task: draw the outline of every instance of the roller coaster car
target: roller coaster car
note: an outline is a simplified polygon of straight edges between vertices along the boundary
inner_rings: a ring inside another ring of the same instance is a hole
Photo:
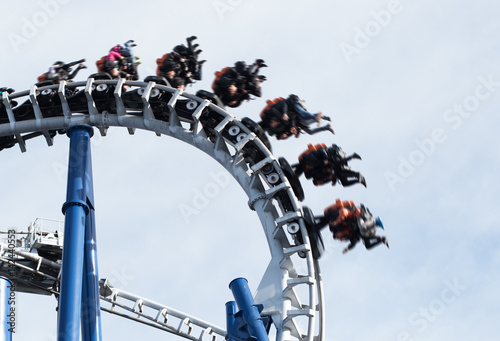
[[[304,221],[308,235],[312,253],[314,259],[319,259],[324,253],[325,249],[323,240],[321,234],[320,230],[317,226],[312,210],[306,206],[302,207]],[[297,245],[300,245],[304,243],[301,233],[299,232],[295,234],[295,240]],[[299,251],[299,255],[301,258],[305,258],[305,253]]]
[[[0,137],[0,151],[4,149],[10,148],[12,147],[16,144],[14,136],[2,136],[4,137]]]
[[[170,114],[169,103],[173,95],[171,92],[154,87],[150,92],[148,101],[156,119],[168,122],[170,118]],[[192,115],[195,111],[199,104],[194,100],[181,98],[175,102],[175,110],[180,120],[192,123],[193,119]],[[142,110],[144,105],[142,101],[142,97],[145,92],[145,88],[140,88],[135,90],[125,92],[122,97],[126,108],[131,109]],[[158,76],[150,76],[145,78],[145,82],[150,82],[152,81],[158,84],[168,86],[168,82],[164,77]]]
[[[9,123],[9,119],[8,117],[6,108],[3,102],[2,95],[3,92],[8,92],[6,93],[10,94],[16,91],[15,90],[10,88],[9,88],[4,87],[0,88],[0,124],[7,123]],[[17,102],[11,100],[10,102],[12,107],[16,107],[17,106]]]
[[[263,167],[261,171],[269,185],[274,187],[279,185],[282,183],[281,178],[278,173],[273,164],[269,163]],[[290,196],[288,191],[284,190],[279,190],[275,195],[279,200],[280,206],[284,213],[289,212],[294,212],[296,208]],[[286,177],[296,178],[293,171],[286,160],[283,158],[279,158],[278,161],[283,172]],[[289,180],[290,185],[295,195],[299,200],[303,200],[304,196],[300,182],[291,181]]]
[[[156,119],[168,121],[169,115],[168,103],[173,95],[166,91],[157,88],[153,88],[149,94],[149,102],[154,113]],[[125,92],[122,96],[124,104],[127,109],[133,109],[142,110],[144,106],[142,99],[146,89],[143,87]],[[144,79],[144,82],[154,82],[157,84],[168,86],[169,85],[166,79],[160,76],[149,76]]]
[[[34,84],[38,87],[43,89],[37,91],[36,99],[42,115],[44,117],[54,117],[62,115],[62,111],[61,102],[56,88],[43,88],[49,86],[57,84],[52,81],[47,80]],[[32,104],[30,100],[27,100],[13,109],[14,116],[16,121],[22,121],[35,119],[35,116]]]
[[[266,157],[264,153],[259,149],[254,141],[250,141],[243,147],[243,154],[246,162],[252,165],[261,161]],[[268,150],[272,152],[272,148],[267,137],[262,129],[254,121],[247,117],[244,117],[240,122],[258,137]]]
[[[35,117],[32,104],[30,100],[26,100],[24,103],[18,106],[16,101],[11,101],[12,109],[15,121],[22,121],[35,119]],[[13,147],[17,142],[15,136],[5,136],[0,138],[0,150]],[[8,123],[10,122],[3,101],[0,100],[0,124]],[[42,132],[33,132],[22,136],[23,140],[27,140],[42,135]],[[52,117],[58,115],[56,110],[47,110],[47,108],[43,108],[46,117]],[[39,86],[53,85],[53,82],[42,82],[35,84]],[[0,88],[0,92],[5,91],[11,93],[15,90],[4,88]],[[57,131],[53,130],[49,131],[50,137],[56,136]],[[37,103],[42,94],[38,92]],[[41,105],[39,109],[42,109]]]
[[[27,100],[20,105],[17,105],[17,102],[11,101],[11,103],[13,110],[14,117],[16,121],[23,121],[33,119],[35,118],[31,102]],[[5,106],[0,102],[0,123],[5,123],[9,122]]]
[[[248,117],[245,117],[241,119],[241,121],[247,128],[257,136],[271,153],[272,153],[272,147],[270,142],[267,136],[261,126]]]
[[[245,130],[243,130],[241,124],[251,130],[242,121],[240,125],[237,120],[232,120],[224,127],[220,133],[230,144],[235,145],[246,138],[248,134]],[[208,112],[201,115],[200,119],[206,131],[208,130],[208,135],[214,143],[214,138],[218,135],[215,131],[215,127],[224,120],[225,116],[213,110],[209,110]],[[260,161],[265,158],[265,154],[259,149],[254,140],[248,140],[242,148],[243,156],[246,162],[252,165]]]
[[[257,146],[254,141],[248,141],[243,148],[242,151],[245,162],[249,164],[249,165],[253,165],[261,161],[266,157]]]
[[[76,113],[88,113],[88,105],[87,98],[85,94],[85,90],[80,90],[75,93],[71,95],[66,97],[69,107],[71,112]]]
[[[214,130],[224,119],[223,115],[209,108],[206,108],[203,113],[199,118],[199,120],[203,127],[204,131],[209,139],[214,143],[215,143],[219,134]],[[228,129],[223,129],[221,135],[227,138],[235,143],[237,142],[237,135],[233,134],[229,134]],[[236,126],[230,131],[239,134],[240,129]]]
[[[197,109],[199,105],[197,101],[189,99],[181,99],[177,101],[175,106],[175,110],[179,118],[184,120],[185,121],[193,123],[193,114]],[[207,112],[210,112],[206,107],[200,117],[206,115]]]
[[[63,112],[61,104],[61,100],[59,96],[57,87],[50,89],[45,89],[37,91],[37,101],[41,111],[43,117],[51,117],[62,116]],[[34,84],[40,88],[56,84],[55,82],[48,80]],[[70,90],[66,88],[65,95],[70,96],[74,93]],[[29,108],[32,105],[27,101]]]
[[[196,96],[201,97],[199,98],[205,99],[210,101],[216,105],[222,108],[224,107],[224,105],[221,101],[219,97],[213,93],[205,90],[199,90],[196,92]]]
[[[13,147],[17,142],[17,139],[13,136],[2,136],[4,137],[0,137],[0,151],[4,149]],[[40,136],[45,133],[39,131],[26,134],[21,137],[23,141]],[[54,137],[57,133],[58,131],[52,130],[53,131],[49,131],[49,133],[50,137]],[[60,130],[61,135],[64,131],[65,130]]]
[[[18,106],[16,101],[11,100],[10,103],[13,108],[13,113],[15,121],[22,121],[26,120],[35,119],[35,117],[32,104],[30,100],[25,101],[24,103]],[[0,150],[13,147],[17,142],[15,136],[2,136],[0,139]],[[10,121],[7,114],[7,111],[2,99],[2,96],[0,96],[0,125],[1,124],[9,123]],[[39,131],[23,135],[22,138],[24,140],[30,139],[42,135],[42,132]],[[14,90],[9,88],[0,88],[0,95],[3,92],[7,92],[10,94],[14,92]],[[37,83],[38,86],[50,85],[54,84],[51,82],[47,83],[43,82],[41,83]],[[56,135],[58,131],[49,131],[50,136],[52,137]],[[37,102],[41,94],[39,93],[37,97]]]
[[[211,141],[215,143],[218,133],[214,129],[224,120],[225,116],[209,108],[208,107],[200,117],[199,120],[202,124],[205,132]],[[242,137],[240,127],[236,125],[231,125],[222,130],[222,135],[228,139],[235,145],[238,141],[238,136]],[[209,101],[218,107],[223,108],[223,105],[219,98],[213,93],[205,90],[200,90],[196,92],[196,96]]]
[[[89,76],[88,78],[92,78],[95,80],[111,80],[113,79],[111,75],[109,73],[105,72],[97,72],[99,73],[94,73]]]
[[[165,77],[160,76],[156,76],[152,75],[153,76],[147,76],[144,80],[144,82],[155,82],[156,84],[167,85],[165,86],[170,86],[170,85]]]
[[[92,97],[98,111],[101,112],[103,111],[116,112],[116,103],[114,97],[115,86],[109,84],[103,83],[98,84],[94,84],[92,87]],[[93,78],[95,80],[112,80],[111,75],[105,72],[98,73],[90,74],[89,78]]]
[[[215,131],[215,127],[224,120],[225,116],[213,110],[207,109],[200,117],[200,121],[204,128],[207,135],[213,143],[218,135]],[[248,164],[252,165],[262,160],[266,157],[264,153],[257,146],[254,141],[248,141],[242,149],[244,159]],[[221,134],[234,145],[236,144],[247,136],[246,132],[244,132],[238,124],[231,122],[223,129]],[[256,123],[250,119],[245,117],[241,121],[242,124],[257,136],[270,151],[272,150],[271,146],[265,134]],[[205,96],[210,93],[206,92],[201,96]],[[213,99],[216,100],[216,96],[214,95]]]
[[[278,160],[284,173],[288,180],[296,196],[299,201],[303,201],[305,197],[304,192],[298,177],[297,175],[286,159],[282,157],[281,156]]]
[[[85,93],[84,89],[74,92],[66,92],[66,98],[71,112],[76,113],[88,113],[88,101]],[[93,84],[92,95],[95,102],[100,99],[100,105],[95,104],[98,109],[102,109],[101,106],[110,107],[104,104],[106,100],[101,97],[103,97],[101,92],[105,92],[104,88],[109,86],[105,84],[100,87]],[[92,78],[95,80],[111,80],[111,76],[107,73],[103,72],[104,73],[96,73],[92,74],[87,78]]]
[[[168,103],[172,97],[172,93],[157,88],[153,88],[150,93],[149,98],[149,102],[156,118],[161,120],[168,121],[169,116],[170,112],[168,108]],[[158,76],[149,76],[144,79],[144,82],[154,82],[159,85],[170,86],[168,82],[164,77]],[[145,89],[139,89],[137,93],[142,98]],[[138,102],[142,104],[142,99]]]

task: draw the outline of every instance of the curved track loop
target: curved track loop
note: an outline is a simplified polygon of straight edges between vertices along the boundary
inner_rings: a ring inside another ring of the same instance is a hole
[[[91,77],[85,82],[64,83],[38,88],[34,84],[30,90],[9,94],[3,91],[2,98],[4,105],[0,112],[0,140],[6,148],[18,143],[22,152],[26,151],[26,139],[43,135],[50,147],[55,135],[74,125],[88,125],[96,127],[104,137],[108,128],[112,126],[126,127],[131,135],[137,129],[150,130],[159,136],[168,135],[195,146],[219,162],[236,180],[248,196],[250,208],[257,212],[267,238],[272,258],[255,296],[255,301],[264,305],[263,314],[271,315],[276,329],[276,340],[324,340],[324,319],[323,296],[320,272],[317,261],[313,259],[310,243],[302,217],[302,211],[289,183],[274,156],[250,130],[237,119],[210,101],[182,91],[152,82],[127,81],[123,79],[113,80],[95,80]],[[293,235],[288,232],[296,229],[287,227],[300,225],[303,244],[295,245]]]

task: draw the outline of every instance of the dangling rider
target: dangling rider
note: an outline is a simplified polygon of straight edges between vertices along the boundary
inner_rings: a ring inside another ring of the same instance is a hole
[[[183,89],[186,85],[191,84],[198,80],[202,80],[202,65],[207,61],[205,60],[198,61],[198,57],[202,51],[201,49],[197,49],[199,45],[191,43],[198,37],[194,36],[186,38],[187,46],[181,44],[174,47],[172,52],[168,53],[157,59],[157,75],[160,76],[165,77],[171,86]]]
[[[338,198],[335,204],[325,209],[323,217],[317,217],[318,229],[328,224],[329,228],[333,235],[334,239],[349,242],[349,245],[342,251],[343,255],[353,248],[361,239],[368,250],[382,243],[389,247],[388,241],[386,237],[376,235],[375,227],[379,227],[384,228],[379,218],[374,218],[366,207],[362,204],[359,209],[352,201],[342,201]]]
[[[267,101],[267,105],[260,114],[262,121],[259,123],[266,132],[271,136],[275,135],[279,139],[285,139],[292,135],[298,138],[302,130],[311,135],[323,131],[329,131],[334,134],[333,127],[329,123],[323,126],[319,126],[322,119],[330,122],[330,117],[325,116],[320,112],[315,114],[308,112],[305,107],[304,102],[297,95],[291,94],[286,99],[282,97]],[[317,123],[319,127],[313,128],[309,127],[312,123]]]
[[[390,246],[386,237],[376,235],[376,226],[382,229],[385,229],[379,217],[374,218],[368,208],[367,209],[362,203],[360,206],[360,213],[357,219],[357,225],[362,239],[366,249],[370,249],[376,246],[381,243],[385,243],[388,248]]]
[[[339,182],[345,187],[360,183],[366,187],[366,179],[358,172],[353,171],[348,165],[348,161],[352,159],[362,159],[357,153],[347,156],[339,146],[333,143],[331,147],[327,147],[326,144],[319,144],[315,145],[309,144],[308,149],[299,156],[299,164],[293,165],[294,170],[297,175],[304,174],[307,179],[313,179],[313,183],[317,186],[330,182],[334,185]]]
[[[247,101],[251,99],[251,95],[258,97],[262,96],[261,87],[261,83],[266,80],[266,77],[258,74],[260,69],[267,66],[262,59],[257,59],[251,66],[247,66],[244,61],[239,61],[235,63],[234,67],[227,67],[215,73],[216,77],[212,85],[212,89],[224,105],[234,108],[239,106],[243,101]]]

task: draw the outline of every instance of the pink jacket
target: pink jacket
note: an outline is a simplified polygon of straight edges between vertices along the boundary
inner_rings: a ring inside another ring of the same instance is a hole
[[[107,57],[107,60],[110,61],[115,61],[119,59],[120,59],[121,55],[118,51],[121,49],[117,46],[116,46],[112,48]]]

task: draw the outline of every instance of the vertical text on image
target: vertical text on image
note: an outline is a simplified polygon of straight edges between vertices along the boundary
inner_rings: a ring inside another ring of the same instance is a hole
[[[8,331],[15,334],[16,322],[16,289],[15,284],[12,278],[16,276],[15,269],[16,263],[15,265],[16,257],[15,251],[16,245],[16,231],[13,229],[8,229],[8,235],[7,240],[8,248],[7,252],[9,261],[8,268],[9,275],[10,279],[8,287],[9,290],[8,301],[9,308],[7,316],[7,325],[9,325]]]

